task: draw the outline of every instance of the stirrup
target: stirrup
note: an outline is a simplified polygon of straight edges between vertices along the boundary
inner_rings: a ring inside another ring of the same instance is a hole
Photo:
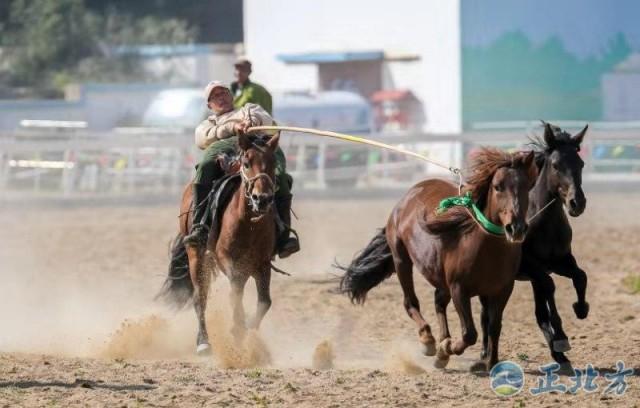
[[[278,254],[279,258],[283,259],[288,257],[293,254],[299,251],[300,249],[299,241],[295,238],[290,237],[286,241],[279,249]]]
[[[208,239],[208,235],[209,227],[205,224],[200,223],[192,226],[190,233],[183,238],[183,243],[186,245],[202,246],[206,245]]]

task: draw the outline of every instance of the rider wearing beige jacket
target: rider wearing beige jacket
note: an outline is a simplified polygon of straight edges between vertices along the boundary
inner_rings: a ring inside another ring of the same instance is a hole
[[[206,211],[206,205],[199,205],[207,198],[215,180],[223,176],[224,172],[218,161],[218,157],[224,154],[234,156],[237,152],[237,135],[246,132],[249,127],[262,125],[266,126],[274,124],[272,117],[261,107],[256,104],[249,103],[238,109],[234,109],[231,92],[226,85],[218,81],[213,81],[205,89],[205,97],[208,107],[215,113],[202,121],[195,131],[195,144],[204,151],[203,157],[196,169],[196,174],[193,181],[193,201],[195,205],[193,223],[190,233],[184,239],[185,244],[200,245],[206,244],[208,227],[204,218]],[[283,151],[279,147],[275,153],[276,168],[275,172],[277,189],[274,198],[279,217],[287,228],[278,239],[278,253],[281,258],[286,257],[299,250],[299,243],[294,237],[290,237],[291,213],[291,205],[292,197],[291,193],[292,177],[286,173],[286,160]]]

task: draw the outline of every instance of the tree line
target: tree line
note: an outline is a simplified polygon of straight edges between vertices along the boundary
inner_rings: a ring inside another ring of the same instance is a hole
[[[59,97],[65,85],[71,82],[94,81],[105,82],[146,81],[155,80],[143,71],[136,57],[131,55],[124,56],[116,52],[118,46],[154,44],[187,44],[197,42],[221,42],[211,34],[206,23],[207,13],[216,12],[215,3],[230,3],[226,1],[183,0],[179,2],[162,0],[139,0],[133,1],[107,0],[6,0],[0,3],[0,96],[18,96]],[[203,37],[201,31],[207,32],[208,37]]]

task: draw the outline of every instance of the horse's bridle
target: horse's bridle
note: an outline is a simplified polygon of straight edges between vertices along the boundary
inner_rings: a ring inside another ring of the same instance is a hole
[[[242,162],[242,158],[244,155],[243,151],[240,162],[240,172],[242,180],[244,184],[244,193],[247,199],[248,198],[251,205],[251,209],[256,213],[260,214],[259,206],[257,201],[252,198],[251,192],[253,188],[256,181],[262,178],[266,179],[274,194],[268,204],[267,209],[273,204],[275,192],[276,192],[276,185],[273,180],[267,173],[261,172],[251,177],[248,176],[245,171],[245,168]],[[258,146],[254,145],[255,148],[263,153],[265,151]]]

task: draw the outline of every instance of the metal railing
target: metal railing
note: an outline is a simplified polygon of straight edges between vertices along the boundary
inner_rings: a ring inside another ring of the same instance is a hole
[[[81,127],[70,130],[31,129],[10,134],[0,134],[0,193],[5,195],[15,193],[64,197],[88,195],[104,195],[117,196],[143,192],[172,195],[178,194],[191,177],[200,153],[194,146],[192,135],[148,130],[132,133],[113,132],[101,133],[89,132]],[[432,166],[401,156],[367,147],[305,135],[283,134],[280,144],[287,155],[289,171],[296,181],[296,190],[313,189],[319,190],[335,187],[366,189],[407,186],[428,175],[447,174]],[[613,129],[596,127],[590,130],[583,145],[583,154],[586,164],[584,175],[585,182],[640,182],[640,128]],[[521,148],[536,129],[526,131],[509,129],[473,131],[455,135],[399,134],[381,134],[369,135],[372,139],[403,146],[459,168],[470,150],[479,145],[494,145],[508,149]]]

